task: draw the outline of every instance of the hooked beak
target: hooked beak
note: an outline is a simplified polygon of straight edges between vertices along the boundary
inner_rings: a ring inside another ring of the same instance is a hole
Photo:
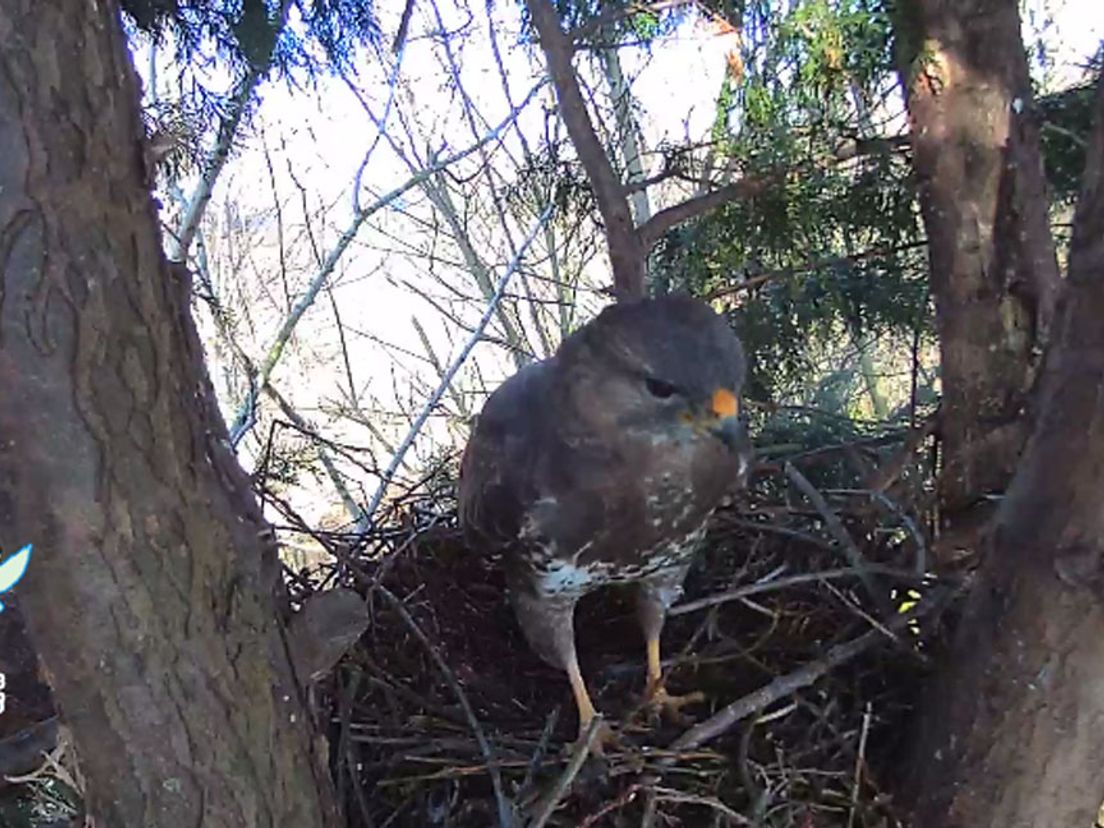
[[[746,452],[750,447],[746,426],[739,416],[739,402],[735,394],[723,387],[714,391],[710,403],[711,420],[707,426],[708,430],[720,439],[733,451]]]

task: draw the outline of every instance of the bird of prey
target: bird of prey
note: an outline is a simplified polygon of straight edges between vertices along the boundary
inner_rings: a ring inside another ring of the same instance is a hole
[[[459,517],[472,548],[501,552],[510,598],[525,636],[539,657],[568,673],[583,734],[596,714],[577,661],[573,622],[575,603],[583,595],[606,584],[637,582],[637,614],[646,641],[648,700],[654,707],[677,707],[681,700],[667,695],[662,680],[659,639],[667,610],[678,597],[708,516],[732,490],[745,483],[752,451],[738,405],[746,371],[742,345],[724,319],[699,300],[670,296],[614,304],[567,338],[553,357],[522,368],[488,398],[463,455],[459,485]]]

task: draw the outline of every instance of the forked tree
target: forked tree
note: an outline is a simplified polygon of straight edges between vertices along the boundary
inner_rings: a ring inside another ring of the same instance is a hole
[[[19,593],[29,624],[80,757],[92,812],[107,825],[333,825],[338,815],[324,757],[318,753],[285,641],[286,609],[274,542],[227,442],[189,312],[189,277],[166,263],[148,185],[135,75],[113,3],[8,1],[0,11],[0,547],[9,550],[29,541],[39,550]],[[1102,88],[1065,281],[1042,371],[1034,431],[1000,511],[961,629],[960,642],[920,720],[912,782],[929,796],[917,810],[917,826],[1090,825],[1104,794],[1100,773],[1104,735],[1104,664],[1098,656],[1104,621],[1101,610],[1104,454],[1104,97]],[[922,70],[938,84],[909,75],[914,119],[968,152],[956,161],[918,144],[917,167],[931,182],[924,207],[935,237],[955,245],[946,284],[978,274],[965,246],[983,242],[982,262],[1002,261],[1029,282],[1032,298],[1004,319],[1045,321],[1052,245],[1033,212],[1039,149],[1019,117],[1030,108],[1013,41],[1019,20],[1013,0],[995,0],[976,9],[1005,38],[978,57],[971,19],[946,22],[953,3],[912,5]],[[659,213],[635,229],[623,194],[608,182],[594,182],[607,219],[616,282],[623,296],[640,295],[646,250],[662,229],[707,204]],[[587,146],[584,103],[571,97],[572,57],[550,3],[528,0],[574,138],[588,171],[603,165]],[[956,120],[980,100],[998,120],[981,126]],[[956,176],[960,167],[980,176],[977,190],[962,192],[940,176]],[[994,234],[979,241],[966,231],[995,215]],[[1010,189],[1017,214],[992,213]]]

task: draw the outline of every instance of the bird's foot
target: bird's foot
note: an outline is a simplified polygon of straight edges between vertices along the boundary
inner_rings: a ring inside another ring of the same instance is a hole
[[[670,695],[662,681],[658,681],[650,684],[646,697],[645,705],[651,716],[656,717],[660,716],[677,725],[690,725],[691,719],[680,711],[683,707],[693,704],[697,704],[705,701],[705,696],[702,692],[698,691],[683,695]]]
[[[604,757],[606,748],[616,751],[624,749],[625,745],[617,732],[611,727],[609,723],[603,720],[596,725],[596,732],[590,746],[589,752],[598,757]],[[569,752],[573,753],[580,748],[587,741],[591,720],[580,721],[578,737],[569,748]]]

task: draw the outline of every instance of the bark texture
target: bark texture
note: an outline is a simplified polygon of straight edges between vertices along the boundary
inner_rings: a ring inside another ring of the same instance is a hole
[[[1075,224],[1066,289],[1054,324],[1054,341],[1042,375],[1040,413],[1025,458],[998,513],[986,557],[969,600],[952,656],[921,712],[912,781],[918,800],[914,824],[925,827],[1041,828],[1093,826],[1104,795],[1104,417],[1104,83],[1097,96],[1097,120]]]
[[[278,609],[282,588],[273,544],[245,477],[229,451],[191,319],[187,275],[166,266],[143,164],[137,88],[114,2],[5,0],[0,11],[0,544],[7,551],[31,541],[35,550],[26,577],[4,601],[18,601],[77,745],[91,810],[105,826],[322,826],[337,822],[331,786],[293,677]]]
[[[1031,428],[1028,402],[1054,310],[1060,279],[1048,222],[1044,174],[1016,0],[902,0],[898,22],[898,34],[923,215],[929,242],[931,283],[942,350],[943,404],[941,414],[944,466],[940,482],[941,501],[948,516],[972,505],[987,493],[1005,491]]]

